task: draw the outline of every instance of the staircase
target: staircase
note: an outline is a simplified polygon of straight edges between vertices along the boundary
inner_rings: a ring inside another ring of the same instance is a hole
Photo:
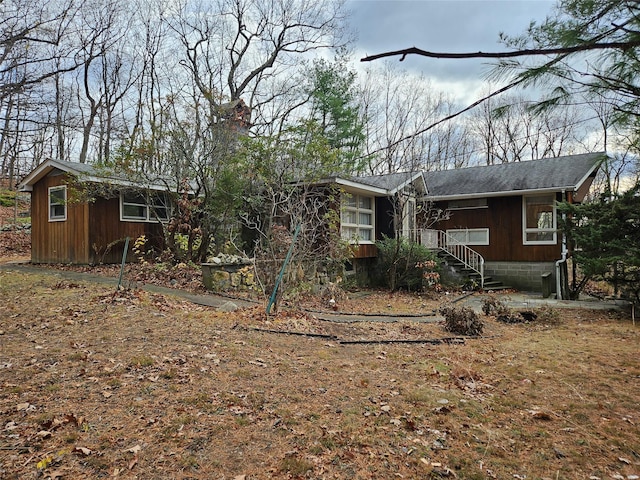
[[[473,282],[485,291],[494,291],[507,289],[512,287],[504,285],[501,281],[492,279],[484,274],[484,258],[477,252],[465,245],[458,242],[443,231],[437,230],[422,230],[418,237],[420,243],[438,252],[438,257],[449,266],[451,266],[457,273]]]

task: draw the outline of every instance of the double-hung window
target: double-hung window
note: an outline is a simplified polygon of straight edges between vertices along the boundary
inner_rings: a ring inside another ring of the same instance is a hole
[[[169,209],[168,198],[166,195],[157,193],[148,195],[137,192],[122,193],[120,199],[121,221],[138,221],[145,222],[168,221],[169,217]]]
[[[341,234],[343,239],[355,242],[366,243],[371,243],[375,240],[374,235],[374,207],[375,203],[373,197],[357,194],[347,194],[343,197],[341,217]]]
[[[555,203],[555,196],[552,194],[539,196],[527,196],[523,197],[523,244],[557,244],[556,208]]]
[[[54,187],[49,187],[48,192],[48,210],[49,212],[48,217],[50,222],[57,221],[66,221],[67,217],[67,191],[66,186],[58,186]]]

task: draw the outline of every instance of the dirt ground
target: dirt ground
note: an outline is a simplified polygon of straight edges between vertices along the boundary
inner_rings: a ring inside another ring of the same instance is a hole
[[[324,322],[315,311],[303,311],[300,307],[326,308],[322,301],[290,305],[277,316],[265,317],[263,304],[229,313],[134,288],[115,293],[113,287],[44,274],[0,270],[0,479],[126,478],[131,479],[416,478],[507,479],[637,479],[640,474],[640,327],[632,323],[629,312],[560,309],[544,311],[535,323],[505,324],[486,316],[483,337],[439,343],[452,335],[430,316],[387,322]],[[451,298],[367,292],[340,302],[340,310],[386,313],[428,313]]]

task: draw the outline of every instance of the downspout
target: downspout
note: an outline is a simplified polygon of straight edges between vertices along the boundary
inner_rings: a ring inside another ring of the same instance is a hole
[[[568,253],[566,235],[563,231],[562,236],[562,244],[561,259],[555,262],[556,276],[556,298],[559,300],[563,300],[562,296],[561,273],[560,265],[566,262]],[[563,188],[562,193],[562,197],[563,201],[566,201],[566,192]],[[563,215],[563,220],[566,218],[564,213]]]

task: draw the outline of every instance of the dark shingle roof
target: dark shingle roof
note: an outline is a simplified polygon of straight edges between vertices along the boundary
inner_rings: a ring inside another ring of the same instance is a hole
[[[416,180],[420,180],[421,172],[397,172],[399,173],[394,173],[378,175],[353,177],[351,180],[358,183],[384,189],[390,192],[394,192],[400,189],[406,185]]]
[[[82,181],[105,183],[111,183],[117,185],[147,188],[154,190],[164,191],[176,188],[176,181],[172,177],[155,175],[148,176],[140,173],[133,173],[117,172],[110,169],[98,167],[90,164],[49,159],[43,162],[39,165],[19,183],[19,189],[25,191],[30,191],[33,185],[46,175],[57,172],[65,172],[76,176]]]
[[[488,166],[473,167],[435,172],[424,172],[429,197],[441,198],[446,197],[458,197],[479,195],[506,194],[510,192],[518,192],[542,190],[575,190],[595,171],[606,156],[603,152],[583,154]]]

